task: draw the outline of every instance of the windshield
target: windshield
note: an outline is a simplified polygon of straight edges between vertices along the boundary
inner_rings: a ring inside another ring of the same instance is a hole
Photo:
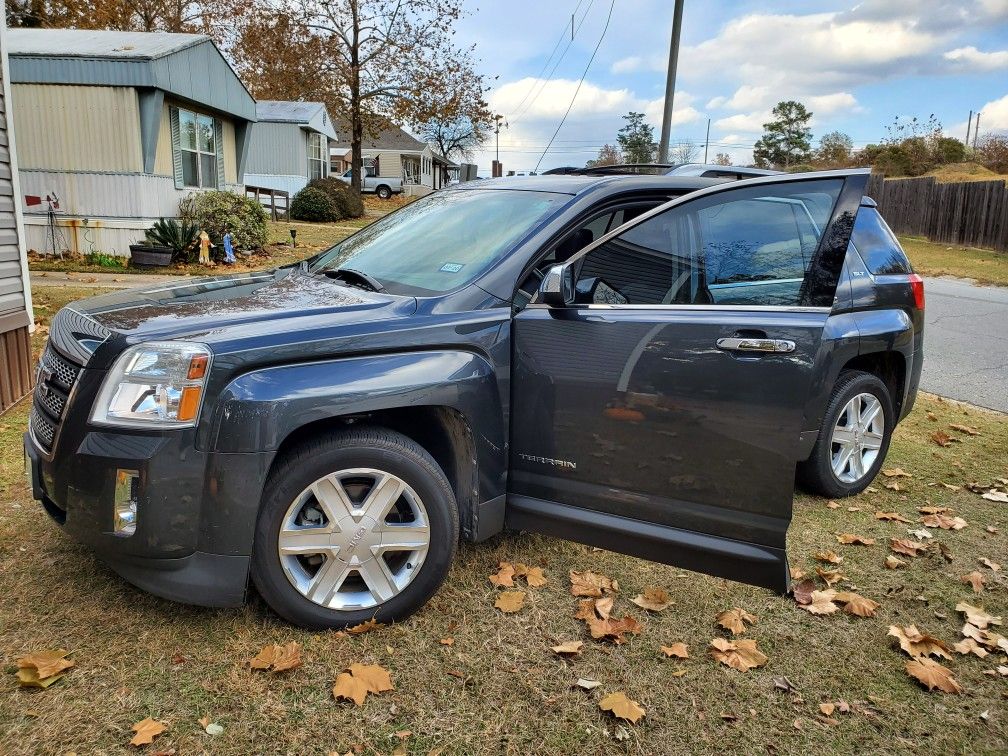
[[[316,272],[349,269],[363,273],[377,280],[391,293],[428,296],[453,290],[471,281],[501,258],[543,218],[570,200],[570,195],[518,190],[474,190],[444,191],[429,195],[374,223],[323,253],[312,268]]]

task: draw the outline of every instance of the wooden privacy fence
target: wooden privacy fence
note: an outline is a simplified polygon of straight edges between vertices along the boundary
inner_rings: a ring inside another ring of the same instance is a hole
[[[1008,188],[1003,180],[989,181],[939,183],[934,177],[895,179],[885,179],[879,174],[871,174],[866,193],[877,202],[880,211],[892,229],[899,234],[922,236],[936,242],[1008,251]]]

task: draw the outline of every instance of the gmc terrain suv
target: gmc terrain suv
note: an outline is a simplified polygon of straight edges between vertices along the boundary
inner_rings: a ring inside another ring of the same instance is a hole
[[[307,261],[271,271],[225,276],[115,293],[69,305],[55,316],[41,363],[25,447],[33,493],[53,519],[135,585],[166,598],[220,607],[242,604],[249,580],[280,616],[315,629],[404,617],[422,605],[444,580],[460,538],[480,542],[507,528],[537,531],[786,592],[790,584],[785,549],[795,478],[819,494],[838,498],[864,490],[882,465],[894,427],[914,403],[922,362],[923,286],[865,191],[867,172],[851,170],[761,177],[731,182],[680,176],[547,176],[484,181],[440,191],[400,209]]]

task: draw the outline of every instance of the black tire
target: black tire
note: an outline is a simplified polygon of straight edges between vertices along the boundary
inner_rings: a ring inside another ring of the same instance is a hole
[[[798,465],[797,476],[799,484],[811,493],[830,498],[853,496],[861,492],[871,484],[884,463],[895,424],[892,400],[887,386],[875,375],[860,371],[844,371],[840,375],[826,410],[816,443],[809,458]],[[848,402],[862,392],[873,395],[881,404],[885,424],[882,441],[877,457],[861,478],[854,482],[842,481],[834,471],[832,463],[833,445],[831,441],[833,430]]]
[[[372,619],[382,622],[401,620],[418,610],[436,591],[444,581],[456,552],[459,536],[458,510],[451,487],[444,473],[428,452],[405,435],[380,427],[364,427],[310,440],[290,450],[274,467],[265,487],[255,533],[251,572],[253,581],[260,594],[274,611],[288,621],[304,628],[318,630],[345,627]],[[336,610],[315,603],[302,594],[289,580],[281,564],[277,543],[281,525],[288,508],[308,486],[333,472],[360,467],[370,467],[391,473],[406,482],[422,500],[430,525],[430,540],[426,556],[417,573],[401,591],[383,603],[366,609]]]
[[[392,194],[391,188],[385,185],[381,185],[376,188],[376,193],[379,198],[383,200],[386,200],[390,198]]]

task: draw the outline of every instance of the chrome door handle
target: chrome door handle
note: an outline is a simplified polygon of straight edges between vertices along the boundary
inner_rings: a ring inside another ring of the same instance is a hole
[[[766,353],[786,353],[793,352],[797,346],[793,341],[780,339],[758,338],[722,338],[717,340],[716,344],[718,348],[723,350]]]

